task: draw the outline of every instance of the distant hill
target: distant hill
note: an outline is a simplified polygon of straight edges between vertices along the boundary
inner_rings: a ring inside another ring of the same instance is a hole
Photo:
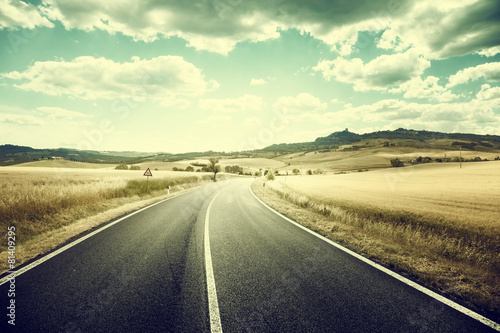
[[[147,153],[129,152],[109,152],[87,151],[72,149],[61,148],[55,149],[36,149],[29,147],[12,145],[6,144],[8,145],[0,145],[0,166],[4,166],[42,160],[57,159],[62,159],[72,161],[94,163],[118,163],[127,162],[131,163],[147,156]]]
[[[346,130],[333,133],[325,137],[318,137],[314,142],[308,142],[288,144],[274,144],[259,151],[264,152],[274,152],[282,154],[301,152],[335,149],[345,145],[354,145],[362,142],[366,145],[368,140],[377,140],[388,146],[405,146],[405,147],[445,149],[449,148],[457,149],[460,145],[462,149],[471,150],[476,150],[483,151],[500,149],[500,136],[492,135],[483,135],[456,133],[445,133],[420,130],[416,130],[399,128],[393,131],[380,131],[363,134],[357,134]]]
[[[239,152],[193,152],[177,154],[161,153],[117,152],[84,151],[80,150],[63,148],[53,149],[36,149],[24,146],[8,145],[0,145],[0,166],[11,165],[35,161],[53,159],[61,159],[80,162],[112,164],[124,163],[131,164],[151,161],[166,162],[174,162],[182,160],[191,160],[204,157],[216,156],[227,158],[260,157],[271,157],[288,154],[318,151],[323,152],[337,149],[347,145],[350,150],[379,146],[387,146],[410,147],[430,149],[456,150],[460,147],[465,150],[488,152],[500,152],[500,136],[492,135],[483,135],[456,133],[446,133],[398,128],[393,131],[379,131],[371,133],[357,134],[346,130],[333,133],[325,137],[320,137],[311,142],[274,144],[265,148],[251,151]]]

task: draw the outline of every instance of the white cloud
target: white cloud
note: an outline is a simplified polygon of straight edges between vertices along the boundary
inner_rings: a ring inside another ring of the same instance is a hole
[[[497,128],[489,134],[500,133],[500,115],[495,113],[493,109],[500,107],[500,98],[498,98],[491,100],[482,100],[478,98],[468,102],[444,103],[431,104],[427,103],[417,103],[409,102],[393,99],[383,100],[370,104],[363,105],[355,107],[347,107],[340,111],[327,113],[323,115],[323,123],[331,124],[362,121],[363,122],[372,124],[377,123],[384,123],[386,128],[396,128],[400,127],[443,131],[484,132],[486,128]],[[487,86],[483,89],[487,90]]]
[[[478,92],[476,96],[478,100],[489,100],[500,99],[500,87],[492,87],[487,84],[485,84],[481,86],[481,90]]]
[[[291,96],[279,98],[273,106],[276,109],[282,112],[287,115],[294,114],[299,114],[310,113],[318,111],[327,108],[327,103],[321,102],[319,98],[307,93],[302,93],[294,97]]]
[[[97,29],[114,34],[118,32],[137,40],[149,42],[161,38],[177,36],[186,40],[188,45],[199,50],[228,54],[238,43],[246,41],[257,42],[279,37],[279,31],[294,28],[309,34],[329,45],[342,56],[351,54],[355,46],[363,47],[373,40],[375,32],[384,32],[378,47],[394,49],[399,52],[411,45],[428,59],[443,58],[475,52],[485,52],[498,44],[498,32],[500,28],[498,0],[462,0],[441,2],[432,0],[411,1],[407,0],[391,1],[326,1],[307,2],[300,0],[281,2],[248,0],[208,1],[197,0],[187,1],[136,0],[108,1],[89,0],[85,1],[61,0],[43,0],[38,8],[46,17],[41,17],[32,5],[28,5],[20,1],[1,0],[0,27],[52,25],[47,19],[61,22],[66,29],[80,29],[86,31]],[[37,20],[30,19],[31,13],[36,13]]]
[[[218,125],[222,123],[224,124],[225,123],[229,122],[231,119],[231,117],[226,115],[222,115],[218,114],[219,115],[211,115],[208,117],[204,119],[198,121],[197,123],[202,124]]]
[[[483,49],[476,53],[487,57],[492,57],[500,53],[500,46],[496,46],[494,47]]]
[[[470,80],[477,80],[482,77],[487,81],[500,82],[500,62],[492,62],[479,65],[474,67],[470,67],[463,69],[459,71],[455,74],[449,77],[449,82],[446,87],[452,87],[457,85],[466,83]]]
[[[382,55],[364,65],[362,59],[356,58],[349,60],[339,57],[333,61],[324,60],[319,62],[312,70],[321,72],[324,78],[328,80],[334,78],[338,81],[346,83],[353,84],[356,91],[380,90],[385,90],[390,86],[397,86],[412,79],[421,75],[426,68],[430,67],[430,62],[417,54],[414,50],[408,50],[407,52],[390,55]]]
[[[248,6],[243,3],[233,9],[231,15],[223,16],[217,14],[219,2],[196,1],[182,2],[148,1],[133,0],[105,2],[95,0],[80,2],[69,0],[44,0],[44,12],[50,19],[59,21],[68,29],[76,28],[88,31],[98,29],[113,33],[120,32],[135,39],[150,42],[162,37],[178,36],[186,40],[188,45],[197,49],[226,54],[233,49],[238,42],[247,40],[255,42],[278,37],[277,27],[281,25],[257,10],[249,10]]]
[[[246,127],[251,127],[262,126],[262,122],[261,121],[258,117],[247,117],[249,118],[245,118],[245,120],[243,124]]]
[[[15,114],[0,114],[0,123],[11,124],[9,125],[26,126],[43,126],[44,124],[43,120],[37,117],[31,115]]]
[[[268,83],[265,79],[259,78],[261,79],[256,79],[252,78],[250,82],[250,85],[264,85]]]
[[[40,112],[49,116],[49,118],[56,119],[54,118],[63,119],[69,119],[88,118],[89,116],[85,114],[75,111],[73,111],[58,107],[37,107],[35,110]]]
[[[205,110],[228,113],[246,111],[256,111],[261,110],[264,104],[262,98],[257,96],[251,95],[245,95],[238,98],[230,99],[232,98],[220,99],[203,99],[199,101],[199,105],[200,109]]]
[[[499,8],[497,0],[473,0],[451,1],[422,0],[414,3],[413,7],[399,15],[391,15],[390,30],[386,30],[377,45],[382,48],[400,50],[410,46],[416,49],[428,59],[440,59],[467,54],[473,52],[497,46],[498,42],[498,32],[500,28],[500,21],[498,20]]]
[[[22,1],[16,0],[0,0],[0,29],[5,28],[11,28],[15,29],[20,28],[24,28],[33,29],[39,26],[52,27],[54,26],[49,20],[41,15],[37,8]]]
[[[439,77],[429,76],[424,80],[422,80],[421,77],[416,77],[411,80],[404,83],[399,86],[399,88],[390,89],[389,92],[394,93],[404,93],[404,98],[414,98],[434,100],[441,102],[446,102],[461,97],[455,94],[454,94],[446,88],[438,84]]]
[[[213,81],[206,81],[200,69],[178,56],[162,56],[148,60],[144,60],[134,57],[131,62],[120,63],[103,58],[96,58],[88,56],[82,56],[70,61],[61,60],[57,61],[36,62],[29,68],[23,72],[15,71],[1,75],[6,78],[18,81],[14,86],[22,90],[31,91],[57,96],[65,95],[85,99],[104,99],[127,98],[131,100],[142,100],[151,99],[166,103],[177,96],[198,96],[213,88],[217,83]]]

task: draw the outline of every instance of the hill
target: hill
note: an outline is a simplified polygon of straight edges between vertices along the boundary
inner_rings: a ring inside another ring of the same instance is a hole
[[[351,146],[346,149],[357,150],[361,147],[384,145],[388,147],[392,146],[451,150],[455,150],[460,148],[473,151],[484,151],[497,152],[500,148],[500,136],[492,135],[483,135],[456,133],[445,133],[420,130],[416,130],[399,128],[393,131],[379,131],[371,133],[361,134],[357,134],[346,130],[333,133],[325,137],[318,137],[314,142],[308,142],[288,144],[279,144],[271,145],[259,151],[262,152],[269,152],[277,154],[288,154],[300,152],[327,151],[346,148],[342,146]]]
[[[29,147],[12,145],[8,144],[0,146],[0,166],[12,165],[36,161],[51,160],[63,160],[79,162],[109,164],[115,164],[125,162],[131,163],[137,160],[145,157],[151,155],[151,153],[130,152],[105,152],[82,150],[62,148],[54,149],[36,149]]]
[[[311,142],[274,144],[262,149],[240,152],[191,152],[178,154],[162,153],[121,152],[99,151],[85,151],[65,148],[51,149],[35,149],[30,147],[10,145],[0,145],[0,166],[11,165],[29,162],[60,159],[69,161],[104,164],[117,164],[122,163],[129,164],[191,161],[216,156],[224,159],[255,158],[274,158],[289,165],[282,156],[291,159],[298,157],[300,153],[308,157],[302,159],[301,163],[325,163],[329,160],[339,160],[347,157],[355,159],[371,154],[379,154],[375,167],[381,167],[385,165],[389,156],[396,157],[400,154],[408,154],[421,151],[428,155],[444,156],[447,151],[456,151],[460,149],[473,153],[484,153],[484,158],[490,158],[492,154],[500,154],[500,136],[456,133],[445,133],[401,128],[393,131],[379,131],[371,133],[359,134],[346,130],[333,133],[325,137],[320,137]],[[356,167],[368,167],[369,163],[353,163],[346,161],[341,169]],[[353,154],[331,154],[330,153],[364,151],[360,156]],[[318,153],[327,155],[310,156],[310,153]],[[237,160],[233,162],[227,161],[227,165],[237,164]],[[254,162],[249,168],[257,168]],[[269,165],[265,165],[259,166],[264,168]],[[374,149],[370,153],[367,149]]]

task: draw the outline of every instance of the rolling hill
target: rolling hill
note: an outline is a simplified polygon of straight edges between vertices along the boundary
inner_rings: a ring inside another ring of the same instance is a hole
[[[0,145],[0,166],[11,165],[35,161],[59,159],[78,162],[106,164],[115,164],[124,163],[128,164],[174,162],[184,163],[213,156],[221,157],[224,165],[241,165],[253,169],[272,167],[284,170],[300,167],[304,168],[311,167],[324,168],[330,170],[341,170],[361,168],[386,167],[391,158],[400,157],[410,160],[421,155],[436,158],[450,156],[461,149],[466,158],[473,158],[477,156],[483,159],[494,159],[500,152],[500,136],[424,131],[401,128],[393,131],[380,131],[371,133],[357,134],[346,130],[333,133],[325,137],[319,137],[313,142],[275,144],[262,149],[240,152],[192,152],[179,154],[159,153],[86,151],[62,148],[54,149],[36,149],[29,147],[10,145]],[[261,165],[257,165],[257,158],[275,159],[281,166],[267,162]],[[251,163],[247,161],[243,162],[240,158],[251,158],[256,159]]]

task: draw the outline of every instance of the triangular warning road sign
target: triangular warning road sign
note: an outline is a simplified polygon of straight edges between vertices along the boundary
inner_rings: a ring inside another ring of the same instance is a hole
[[[151,172],[150,168],[147,168],[147,169],[144,174],[144,176],[152,176],[152,172]]]

